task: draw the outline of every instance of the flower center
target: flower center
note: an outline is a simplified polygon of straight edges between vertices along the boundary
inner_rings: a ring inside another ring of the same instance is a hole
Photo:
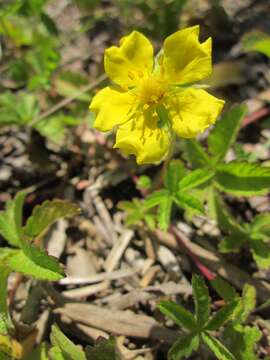
[[[144,80],[143,80],[140,87],[139,96],[140,101],[144,104],[150,105],[154,105],[160,103],[165,93],[165,89],[162,83],[153,77],[150,77]]]

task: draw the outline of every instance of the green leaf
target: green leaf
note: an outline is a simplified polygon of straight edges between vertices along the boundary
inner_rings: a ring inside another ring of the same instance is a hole
[[[197,324],[194,316],[187,310],[180,305],[173,302],[167,301],[163,301],[159,304],[159,308],[162,313],[167,316],[175,322],[178,326],[190,331],[196,331],[197,329]]]
[[[256,303],[256,291],[255,287],[249,284],[245,284],[243,288],[242,295],[242,306],[240,314],[239,314],[237,319],[235,319],[235,322],[241,323],[245,322],[248,318],[251,312],[255,309]]]
[[[32,351],[30,355],[27,355],[27,360],[56,360],[54,359],[49,359],[48,354],[48,347],[46,343],[43,343],[40,345]]]
[[[223,238],[219,244],[218,247],[219,251],[223,253],[238,252],[241,247],[249,240],[248,237],[242,236],[244,235],[237,233],[239,234],[232,234]]]
[[[251,237],[254,239],[268,240],[270,237],[270,213],[264,213],[256,216],[253,220],[251,224],[250,230],[251,232]]]
[[[259,165],[251,163],[241,163],[236,161],[225,164],[221,164],[217,166],[217,171],[215,179],[216,186],[221,190],[232,194],[236,196],[250,196],[264,194],[268,192],[270,187],[270,167],[263,167]]]
[[[9,250],[9,256],[5,260],[6,265],[13,271],[19,272],[37,279],[55,281],[59,280],[65,276],[63,270],[56,259],[51,256],[47,255],[45,251],[36,247],[32,245],[29,245],[22,250]]]
[[[207,332],[203,332],[201,335],[203,340],[205,343],[215,355],[219,360],[236,360],[236,359],[232,353],[219,341],[208,333]]]
[[[210,300],[208,288],[205,283],[204,279],[196,274],[192,276],[192,283],[193,295],[195,303],[195,308],[197,323],[200,329],[201,328],[202,328],[208,320],[210,315]]]
[[[198,168],[200,169],[193,170],[180,180],[179,185],[180,190],[183,191],[189,190],[197,187],[205,183],[214,177],[215,171],[208,168]]]
[[[10,319],[7,302],[8,298],[7,287],[7,283],[8,277],[10,273],[10,269],[6,268],[0,259],[0,335],[6,335],[12,327],[11,319]]]
[[[171,194],[173,194],[177,192],[179,188],[179,182],[184,175],[185,175],[185,168],[182,162],[178,160],[172,160],[169,165],[165,177],[164,184]]]
[[[188,334],[184,336],[183,336],[173,344],[173,345],[169,351],[168,356],[168,360],[179,360],[183,358],[183,357],[187,358],[188,357],[192,354],[192,352],[197,350],[199,346],[200,342],[199,336],[195,334]]]
[[[224,306],[218,311],[216,313],[210,320],[206,325],[205,328],[206,330],[211,331],[217,330],[227,322],[233,318],[235,311],[238,307],[240,303],[240,299],[236,299],[231,302],[228,303]]]
[[[45,233],[51,225],[52,225],[61,218],[74,216],[78,214],[80,210],[76,205],[64,200],[55,200],[51,201],[46,201],[39,205],[35,207],[31,215],[28,219],[26,225],[24,229],[25,234],[32,238],[38,236]]]
[[[53,142],[58,143],[62,141],[66,135],[68,127],[75,126],[79,124],[80,120],[77,119],[71,116],[69,116],[61,114],[57,114],[57,115],[46,118],[38,122],[35,126],[36,130],[38,130],[40,134],[49,139]]]
[[[259,268],[266,269],[268,269],[270,266],[270,246],[264,242],[262,241],[257,240],[251,242],[252,250],[251,249],[253,257],[257,264]]]
[[[218,224],[222,231],[229,233],[236,234],[243,236],[245,235],[245,229],[234,219],[232,215],[229,211],[226,205],[221,197],[217,192],[218,191],[212,191],[211,195],[212,197],[211,202],[215,218],[216,218]]]
[[[249,51],[257,51],[269,57],[270,57],[270,36],[267,34],[263,32],[255,30],[247,34],[243,37],[242,43],[244,50]]]
[[[115,339],[111,338],[109,339],[104,339],[97,343],[94,347],[89,347],[89,345],[86,349],[86,354],[87,360],[117,360],[118,358],[116,354],[116,343]]]
[[[160,229],[166,231],[168,228],[170,224],[171,215],[173,200],[174,199],[170,196],[166,197],[163,197],[162,200],[159,205],[157,217],[158,218],[158,222]]]
[[[222,277],[216,276],[211,282],[211,284],[218,294],[226,301],[232,301],[236,298],[237,294],[236,290],[226,281],[221,278]]]
[[[59,347],[64,356],[64,360],[86,360],[86,357],[82,349],[78,346],[72,343],[62,332],[57,325],[53,325],[52,327],[52,331],[50,337],[52,345]]]
[[[68,358],[68,354],[65,358],[64,356],[60,348],[61,347],[55,346],[54,346],[50,349],[49,354],[50,356],[50,360],[71,360],[69,356]]]
[[[16,194],[14,199],[7,202],[6,209],[5,211],[0,212],[0,233],[11,245],[16,246],[20,246],[21,244],[20,234],[20,230],[22,223],[22,213],[23,205],[26,194],[22,192]]]
[[[140,176],[137,182],[136,187],[139,189],[148,189],[150,188],[152,184],[151,179],[149,176],[141,175],[143,176]]]
[[[174,199],[178,206],[179,206],[187,210],[191,210],[195,212],[195,213],[204,214],[204,207],[202,203],[195,197],[189,194],[183,193],[182,194],[181,189],[176,195],[174,198]]]
[[[244,326],[238,324],[232,327],[228,327],[225,331],[225,336],[227,340],[228,338],[228,343],[232,352],[233,352],[237,359],[242,360],[259,360],[254,351],[256,344],[260,339],[262,335],[258,328],[254,327]]]
[[[215,158],[219,159],[223,159],[229,149],[235,141],[242,121],[247,111],[246,107],[243,105],[235,106],[229,111],[225,113],[222,117],[216,124],[214,128],[210,133],[208,138],[209,150]]]
[[[192,167],[192,168],[209,167],[210,164],[211,166],[211,161],[207,154],[203,148],[197,140],[186,139],[185,141],[184,139],[185,154],[187,158],[187,160],[191,163]]]
[[[169,190],[161,189],[163,190],[156,191],[146,197],[144,201],[144,205],[143,205],[146,209],[150,209],[157,206],[165,199],[171,196],[170,195],[168,191]]]

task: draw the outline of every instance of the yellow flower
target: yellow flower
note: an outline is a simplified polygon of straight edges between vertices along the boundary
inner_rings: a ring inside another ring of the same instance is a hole
[[[119,148],[127,155],[132,153],[136,156],[138,164],[158,162],[166,157],[171,145],[173,133],[185,138],[192,138],[203,131],[216,121],[224,105],[224,101],[216,98],[204,90],[191,86],[196,82],[208,77],[211,72],[211,38],[202,43],[199,42],[199,26],[194,26],[176,32],[165,39],[162,49],[155,59],[152,45],[144,35],[136,31],[121,39],[119,47],[113,46],[105,51],[104,61],[105,71],[114,84],[99,91],[92,100],[89,108],[97,115],[93,126],[100,131],[108,131],[117,127],[115,148]]]

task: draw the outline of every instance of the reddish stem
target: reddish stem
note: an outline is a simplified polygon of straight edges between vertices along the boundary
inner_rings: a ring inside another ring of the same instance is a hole
[[[254,112],[248,116],[246,116],[241,126],[241,128],[242,128],[254,122],[255,122],[260,119],[265,117],[270,114],[270,108],[268,107],[264,107]]]
[[[184,250],[190,257],[197,267],[203,276],[209,281],[211,281],[215,279],[216,275],[207,268],[200,260],[191,250],[185,243],[181,238],[180,234],[178,232],[175,228],[174,226],[170,226],[169,232],[176,238],[178,242]]]

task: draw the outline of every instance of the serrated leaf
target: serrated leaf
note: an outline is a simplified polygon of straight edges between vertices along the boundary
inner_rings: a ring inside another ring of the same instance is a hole
[[[162,200],[159,205],[158,212],[157,216],[158,222],[160,229],[166,231],[168,228],[170,224],[171,214],[173,202],[173,198],[170,196],[166,197],[163,197]]]
[[[76,205],[64,200],[54,200],[52,201],[46,201],[39,205],[35,207],[31,215],[28,219],[26,225],[24,229],[25,234],[32,238],[40,235],[45,233],[51,225],[52,225],[57,221],[62,218],[74,216],[78,214],[80,210]]]
[[[256,344],[260,339],[262,335],[258,328],[254,327],[244,326],[238,324],[234,326],[227,328],[225,332],[225,335],[228,340],[229,345],[230,343],[230,348],[236,357],[240,360],[259,360],[254,351]]]
[[[159,304],[159,308],[162,313],[174,321],[178,326],[190,331],[196,331],[197,329],[197,324],[194,316],[187,310],[179,304],[174,303],[174,302],[167,301],[163,301]]]
[[[238,252],[239,250],[249,239],[241,234],[231,234],[231,235],[224,237],[221,241],[218,246],[219,251],[223,253],[225,253]]]
[[[11,319],[10,319],[7,302],[8,297],[7,288],[7,283],[8,277],[10,273],[10,269],[4,266],[4,264],[0,262],[0,335],[4,335],[8,334],[9,329],[13,328],[12,327]]]
[[[175,195],[174,199],[177,205],[187,210],[191,210],[195,212],[200,214],[204,214],[204,207],[202,203],[198,199],[191,195],[190,194],[182,193],[181,190]]]
[[[191,164],[193,169],[194,168],[209,167],[210,164],[211,166],[211,161],[203,147],[200,144],[197,140],[186,139],[184,142],[185,156],[186,154],[187,159]]]
[[[185,168],[182,162],[178,160],[172,160],[169,164],[167,171],[165,175],[164,184],[171,194],[173,194],[177,192],[179,187],[179,182],[181,179],[185,174]]]
[[[224,306],[218,311],[216,313],[210,320],[206,325],[205,328],[206,330],[211,331],[217,330],[227,322],[232,319],[236,309],[239,305],[240,301],[239,299],[236,299],[229,303],[228,303]]]
[[[109,339],[105,339],[99,342],[93,347],[87,347],[86,350],[86,354],[87,360],[116,360],[118,359],[116,355],[116,344],[115,339],[111,338]]]
[[[168,356],[168,360],[180,360],[180,359],[189,357],[192,353],[192,352],[197,350],[199,346],[200,342],[199,336],[195,334],[188,334],[184,336],[183,336],[173,344],[173,345],[169,351]]]
[[[263,241],[255,240],[257,241],[252,241],[251,246],[252,246],[252,250],[251,250],[253,257],[257,264],[259,268],[266,269],[268,269],[270,266],[270,246],[264,242]]]
[[[193,298],[194,296],[195,307],[196,317],[199,328],[202,328],[208,320],[210,315],[210,300],[208,288],[205,283],[204,279],[200,276],[196,275],[193,275],[192,280]]]
[[[226,281],[221,278],[222,277],[216,276],[211,282],[211,284],[219,295],[226,301],[232,301],[236,298],[237,294],[236,290]]]
[[[199,186],[202,185],[208,181],[213,177],[215,173],[214,170],[207,168],[198,168],[200,169],[193,170],[180,180],[179,185],[179,187],[181,191],[185,191],[190,190]]]
[[[201,335],[203,340],[205,343],[215,355],[219,360],[236,360],[235,356],[219,341],[207,332],[203,332]]]
[[[70,127],[75,126],[79,124],[79,120],[71,116],[69,116],[61,114],[57,114],[57,115],[46,118],[38,122],[35,126],[36,129],[40,134],[49,139],[53,142],[57,143],[61,142],[64,138],[67,132],[68,127]]]
[[[250,196],[264,194],[268,192],[270,187],[270,167],[263,167],[257,164],[246,163],[242,163],[234,161],[233,162],[218,165],[215,179],[215,183],[218,188],[223,191],[227,192],[236,196]]]
[[[215,158],[219,159],[223,159],[229,149],[235,141],[242,121],[247,111],[246,107],[243,105],[235,106],[229,111],[225,113],[222,117],[216,124],[214,128],[210,133],[208,138],[209,150]]]
[[[59,280],[65,276],[63,270],[56,259],[51,256],[47,255],[45,251],[38,248],[32,245],[28,245],[28,249],[23,251],[24,250],[10,250],[9,256],[5,261],[6,265],[13,271],[19,272],[37,279],[55,281]]]
[[[65,360],[87,360],[85,355],[82,349],[67,338],[59,328],[56,324],[52,326],[52,331],[50,337],[52,345],[58,347],[61,351]]]
[[[0,233],[11,245],[16,246],[21,246],[20,230],[22,223],[22,214],[23,204],[26,194],[22,192],[16,194],[14,199],[7,202],[6,209],[5,211],[0,212]]]
[[[245,284],[243,288],[242,295],[242,306],[241,311],[236,320],[236,322],[241,323],[245,322],[248,318],[251,312],[255,309],[256,303],[256,291],[255,287],[249,284]]]

